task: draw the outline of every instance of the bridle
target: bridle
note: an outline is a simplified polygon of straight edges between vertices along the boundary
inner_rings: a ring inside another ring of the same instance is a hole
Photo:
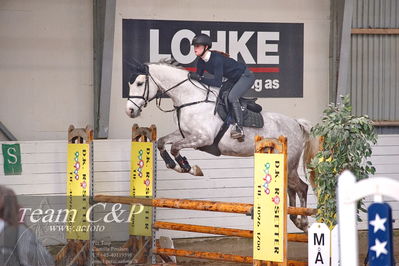
[[[130,96],[129,94],[128,101],[129,101],[135,105],[139,110],[141,112],[143,107],[145,108],[149,102],[150,102],[156,98],[156,102],[157,106],[161,111],[166,112],[171,112],[175,110],[176,108],[169,110],[163,110],[161,107],[161,101],[162,97],[175,88],[176,88],[189,80],[189,78],[186,79],[176,84],[170,88],[166,90],[162,91],[162,87],[158,84],[149,72],[145,75],[145,81],[143,95],[139,96]],[[149,78],[151,78],[151,79],[157,87],[157,93],[154,97],[150,98],[149,97]],[[140,106],[130,99],[140,99],[144,100],[144,105]]]
[[[159,109],[164,112],[171,112],[184,107],[205,102],[215,102],[208,100],[210,91],[216,98],[217,96],[208,86],[207,88],[204,84],[200,83],[203,87],[202,89],[189,78],[189,77],[174,85],[168,89],[164,90],[162,86],[158,84],[150,73],[149,74],[148,65],[144,65],[145,67],[145,71],[143,71],[142,75],[145,75],[145,81],[143,94],[140,96],[128,96],[128,100],[132,103],[138,108],[140,112],[146,107],[148,103],[155,99],[156,99],[156,104]],[[174,109],[166,110],[162,109],[161,104],[161,100],[167,93],[183,84],[189,80],[192,84],[200,89],[207,91],[206,99],[204,100],[197,101],[183,104],[179,106],[174,106]],[[153,97],[149,99],[149,79],[151,79],[157,87],[157,94]],[[144,100],[144,105],[140,106],[131,99],[140,99]]]
[[[156,106],[163,112],[171,112],[176,111],[177,113],[178,123],[179,129],[184,139],[184,135],[181,129],[180,124],[180,112],[182,108],[202,103],[215,103],[215,101],[208,100],[210,92],[217,97],[217,95],[212,91],[211,91],[209,85],[207,88],[204,84],[200,83],[203,87],[203,88],[200,87],[191,80],[189,76],[185,79],[179,82],[168,89],[164,90],[163,87],[158,84],[150,73],[148,65],[144,65],[144,68],[141,74],[145,76],[145,81],[143,95],[139,96],[130,96],[129,94],[128,101],[132,102],[138,109],[140,113],[143,107],[146,107],[148,103],[155,99],[156,99]],[[206,98],[198,101],[186,103],[179,106],[174,106],[174,109],[166,110],[162,109],[161,105],[161,101],[164,95],[167,95],[167,93],[183,84],[189,80],[192,84],[200,89],[207,91]],[[149,79],[151,79],[157,87],[157,94],[153,97],[149,99]],[[140,99],[144,100],[144,105],[140,106],[131,99]]]
[[[145,81],[143,95],[139,96],[133,96],[129,95],[128,100],[129,101],[135,105],[139,110],[141,112],[143,107],[146,107],[148,103],[155,99],[159,97],[158,94],[158,93],[153,97],[150,100],[149,95],[149,78],[150,76],[152,80],[158,87],[158,85],[150,74],[148,73],[149,74],[145,74]],[[133,101],[131,100],[134,99],[140,99],[144,100],[144,104],[140,106]],[[158,89],[159,91],[159,88]]]

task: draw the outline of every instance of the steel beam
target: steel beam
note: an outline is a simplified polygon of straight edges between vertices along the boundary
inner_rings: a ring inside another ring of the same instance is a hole
[[[346,95],[350,92],[348,79],[350,72],[350,62],[351,40],[352,19],[353,13],[353,0],[345,0],[344,9],[344,13],[343,18],[341,39],[339,64],[338,79],[336,98],[336,103],[339,104],[341,103],[340,95]]]
[[[94,64],[94,72],[93,76],[94,92],[94,112],[95,134],[95,138],[108,138],[109,128],[110,99],[111,95],[112,74],[114,47],[115,18],[116,0],[99,1],[93,0],[93,7],[94,11],[93,20]],[[105,11],[104,8],[104,1],[105,3]]]
[[[0,131],[8,140],[13,141],[17,141],[16,137],[10,132],[4,124],[0,121]]]

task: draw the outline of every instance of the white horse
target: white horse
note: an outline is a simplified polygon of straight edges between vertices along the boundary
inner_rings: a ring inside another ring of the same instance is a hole
[[[167,94],[171,99],[175,108],[180,109],[175,114],[178,130],[158,139],[158,148],[168,168],[172,169],[178,172],[185,172],[195,175],[203,175],[201,169],[196,165],[191,167],[185,157],[180,156],[180,150],[184,148],[192,148],[197,149],[212,144],[223,123],[219,116],[214,114],[215,103],[219,88],[208,88],[197,82],[188,80],[188,71],[165,62],[140,65],[132,75],[129,82],[129,97],[126,107],[126,112],[129,117],[134,118],[138,116],[149,101],[156,99],[158,107],[160,107],[160,94]],[[309,136],[311,126],[308,121],[301,119],[293,119],[281,114],[262,111],[264,128],[244,128],[245,139],[242,143],[230,137],[231,126],[221,139],[218,145],[221,155],[238,156],[242,157],[254,155],[254,137],[257,135],[269,138],[277,138],[281,136],[286,136],[288,140],[288,185],[289,205],[296,207],[296,193],[300,200],[300,207],[306,207],[308,185],[300,179],[297,170],[301,155],[305,147],[305,153],[303,158],[308,160],[315,154],[316,140]],[[308,223],[306,215],[299,218],[295,215],[290,215],[291,219],[298,228],[306,231]],[[171,144],[171,153],[179,164],[176,164],[165,149],[165,144]]]

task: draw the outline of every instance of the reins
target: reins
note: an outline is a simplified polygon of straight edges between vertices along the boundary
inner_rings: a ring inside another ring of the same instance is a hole
[[[157,108],[163,112],[171,112],[176,111],[178,123],[179,130],[184,139],[185,137],[181,128],[180,121],[180,116],[182,108],[202,103],[215,103],[215,101],[209,100],[209,96],[210,92],[217,97],[217,95],[211,90],[209,86],[207,88],[204,84],[200,83],[203,87],[202,89],[192,81],[189,76],[185,79],[166,90],[162,91],[163,88],[158,84],[149,72],[147,64],[146,66],[146,73],[145,85],[144,91],[142,96],[128,96],[128,100],[134,104],[139,110],[141,112],[143,107],[146,107],[148,103],[155,99],[156,99],[156,104]],[[179,106],[176,106],[172,109],[166,110],[162,109],[161,105],[162,97],[172,90],[187,82],[188,80],[196,87],[202,90],[206,90],[206,99],[187,103],[185,103]],[[149,100],[149,77],[157,87],[157,94]],[[130,100],[133,99],[136,98],[144,100],[144,106],[138,106],[134,101]]]

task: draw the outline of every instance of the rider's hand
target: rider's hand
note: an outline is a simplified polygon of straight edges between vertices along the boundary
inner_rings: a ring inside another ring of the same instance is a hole
[[[199,81],[201,80],[201,76],[197,73],[195,72],[191,72],[190,71],[189,76],[190,79]]]

